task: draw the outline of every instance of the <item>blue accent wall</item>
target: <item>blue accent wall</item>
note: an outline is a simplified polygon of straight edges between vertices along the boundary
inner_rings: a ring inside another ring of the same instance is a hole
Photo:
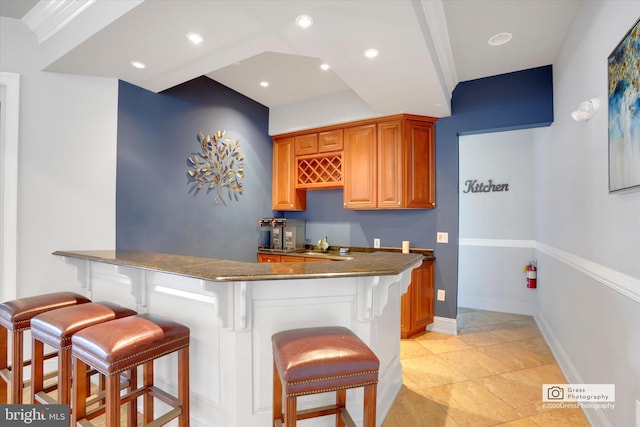
[[[201,77],[159,93],[154,93],[122,81],[119,84],[116,209],[116,248],[159,252],[244,261],[255,261],[258,238],[257,218],[271,215],[271,174],[272,142],[268,132],[268,108],[206,77]],[[238,201],[229,201],[227,206],[213,204],[215,196],[202,191],[196,195],[189,193],[187,157],[201,150],[196,138],[199,131],[212,135],[218,130],[226,130],[226,136],[239,140],[245,157],[244,195],[240,196]]]
[[[275,215],[271,209],[271,173],[272,143],[268,131],[268,109],[261,105],[203,76],[157,95],[121,81],[119,93],[117,189],[116,212],[116,248],[133,249],[255,262],[258,234],[257,219]],[[548,126],[553,122],[553,92],[552,67],[542,67],[460,83],[452,94],[452,117],[443,118],[436,122],[436,208],[431,210],[355,211],[343,209],[343,190],[307,191],[307,211],[301,212],[274,213],[289,218],[303,218],[315,228],[315,233],[327,233],[332,245],[372,246],[374,237],[381,238],[383,246],[400,246],[402,240],[410,240],[412,247],[434,248],[437,260],[435,264],[435,287],[446,290],[447,301],[435,303],[435,316],[455,318],[457,313],[458,213],[458,135]],[[229,136],[241,140],[246,159],[245,195],[225,207],[213,205],[213,195],[200,194],[195,196],[188,192],[187,175],[187,157],[199,149],[195,136],[200,131],[211,134],[224,128]],[[449,232],[449,244],[436,244],[436,231]],[[319,235],[311,235],[308,228],[307,239],[313,244]]]

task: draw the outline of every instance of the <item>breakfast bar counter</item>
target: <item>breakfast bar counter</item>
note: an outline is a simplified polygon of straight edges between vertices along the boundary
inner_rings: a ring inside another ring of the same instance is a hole
[[[410,284],[412,270],[422,263],[423,255],[388,252],[355,253],[341,261],[329,262],[253,263],[134,251],[58,251],[54,253],[77,270],[78,288],[72,290],[83,292],[95,301],[111,301],[137,310],[165,315],[191,329],[191,426],[262,426],[271,424],[272,364],[271,335],[282,330],[318,326],[345,326],[358,335],[376,354],[380,360],[377,406],[377,425],[381,425],[402,384],[402,370],[399,359],[400,343],[400,298]],[[156,365],[157,382],[171,391],[175,389],[176,380],[172,360],[159,360]],[[358,424],[362,421],[362,389],[348,391],[348,409]],[[299,409],[333,403],[333,394],[319,394],[300,399]],[[332,426],[335,422],[332,417],[322,417],[313,421],[314,426]]]

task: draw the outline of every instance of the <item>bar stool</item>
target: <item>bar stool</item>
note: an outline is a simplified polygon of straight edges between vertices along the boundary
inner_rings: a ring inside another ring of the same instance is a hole
[[[346,389],[364,387],[364,427],[376,427],[376,407],[379,360],[369,347],[347,328],[341,327],[318,327],[288,330],[276,333],[272,337],[274,362],[273,383],[273,425],[278,426],[295,427],[298,420],[336,414],[336,426],[342,427],[346,425],[355,427],[355,423],[346,409]],[[336,404],[297,412],[297,397],[306,395],[336,391]],[[283,387],[286,400],[283,414]]]
[[[0,376],[2,380],[0,384],[0,404],[8,404],[8,388],[11,387],[11,402],[19,404],[23,403],[23,390],[24,386],[23,375],[23,368],[30,365],[31,360],[24,360],[24,332],[30,328],[30,322],[31,318],[41,313],[55,309],[80,304],[89,303],[90,299],[78,294],[70,292],[58,292],[17,299],[0,304]],[[8,363],[8,332],[12,332],[12,354],[11,359],[12,367]],[[46,356],[46,358],[55,357],[55,353]]]
[[[89,326],[137,314],[136,311],[108,302],[99,303],[89,303],[57,309],[40,314],[31,319],[32,349],[32,387],[31,394],[33,403],[54,404],[71,404],[71,338],[73,334]],[[58,368],[57,399],[53,399],[44,388],[44,344],[51,346],[57,351],[58,361]]]
[[[73,406],[73,425],[80,423],[84,426],[92,425],[89,420],[106,411],[106,426],[120,426],[120,404],[129,403],[129,415],[136,406],[137,397],[143,396],[143,424],[163,425],[177,417],[179,427],[189,427],[189,328],[159,315],[151,314],[140,314],[89,327],[80,331],[72,336],[72,356],[74,368]],[[178,351],[178,375],[177,398],[154,386],[153,360]],[[92,367],[106,377],[106,403],[104,411],[88,414],[86,399],[86,371]],[[120,393],[120,372],[131,371],[131,390],[123,397]],[[153,398],[157,398],[173,408],[154,421]],[[143,366],[143,387],[137,388],[136,370],[139,365]]]

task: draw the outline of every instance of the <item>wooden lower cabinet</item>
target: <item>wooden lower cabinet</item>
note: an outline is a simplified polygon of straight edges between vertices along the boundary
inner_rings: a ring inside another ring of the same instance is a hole
[[[312,257],[306,257],[285,255],[267,254],[262,253],[258,253],[258,263],[268,263],[291,262],[331,262],[331,259]]]
[[[421,266],[412,271],[411,283],[406,293],[401,298],[401,338],[409,338],[420,333],[424,332],[427,325],[433,323],[434,301],[434,260],[428,260],[423,262]]]
[[[281,255],[258,253],[258,262],[261,263],[266,263],[281,262]]]

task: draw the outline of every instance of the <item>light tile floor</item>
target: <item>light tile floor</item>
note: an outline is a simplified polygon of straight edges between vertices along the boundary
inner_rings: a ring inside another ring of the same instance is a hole
[[[401,342],[401,358],[404,384],[382,425],[383,427],[474,426],[534,427],[539,426],[590,426],[581,409],[547,409],[542,407],[542,384],[567,382],[532,317],[519,315],[459,308],[457,321],[460,329],[458,337],[431,332]]]

